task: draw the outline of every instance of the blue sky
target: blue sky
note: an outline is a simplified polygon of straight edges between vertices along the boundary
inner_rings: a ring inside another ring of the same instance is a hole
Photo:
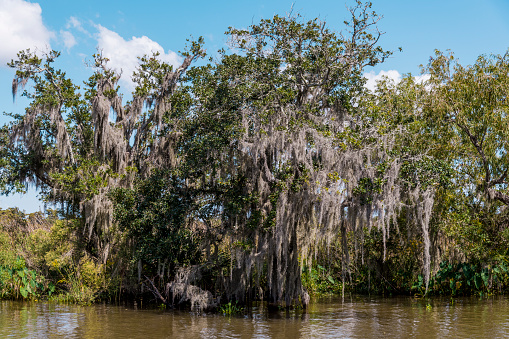
[[[128,90],[130,85],[127,76],[135,65],[136,56],[155,50],[163,52],[162,57],[172,63],[179,63],[178,51],[184,49],[186,38],[204,36],[205,47],[210,54],[225,46],[226,39],[224,33],[229,26],[241,28],[277,14],[283,15],[292,9],[310,19],[318,16],[336,31],[344,29],[343,21],[349,18],[346,5],[352,5],[353,1],[339,0],[292,1],[288,0],[258,1],[166,1],[145,0],[141,1],[105,1],[91,0],[85,1],[51,0],[30,1],[18,0],[0,0],[0,112],[22,113],[27,102],[19,98],[13,103],[11,92],[11,84],[14,72],[4,65],[21,49],[36,47],[41,50],[48,48],[59,50],[63,53],[57,65],[66,70],[69,76],[79,82],[87,78],[91,71],[84,64],[99,47],[112,61],[112,66],[123,70],[124,78],[121,86]],[[403,73],[420,74],[419,64],[425,64],[436,49],[453,51],[463,64],[472,64],[479,54],[505,53],[509,46],[509,0],[429,0],[425,1],[393,0],[373,0],[373,9],[384,18],[379,23],[379,28],[385,32],[379,43],[385,48],[392,50],[402,47],[404,52],[396,52],[387,62],[367,71],[367,78],[374,79],[381,74],[387,74],[396,79]],[[25,196],[0,197],[0,208],[16,206],[30,213],[43,208],[33,189]],[[8,119],[0,116],[0,123],[5,123]]]

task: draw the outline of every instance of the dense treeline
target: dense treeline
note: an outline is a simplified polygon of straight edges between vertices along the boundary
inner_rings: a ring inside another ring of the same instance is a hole
[[[58,297],[81,302],[149,293],[164,304],[190,303],[192,307],[212,307],[230,301],[247,302],[260,299],[286,306],[308,303],[310,293],[352,290],[369,293],[460,294],[501,292],[508,285],[507,176],[507,130],[508,56],[481,56],[473,66],[461,66],[452,55],[438,52],[423,69],[428,79],[419,83],[410,74],[397,84],[387,79],[378,83],[375,93],[365,89],[362,73],[392,55],[377,44],[381,35],[376,25],[379,18],[368,3],[357,2],[343,32],[334,32],[318,19],[306,21],[298,15],[264,20],[244,30],[228,29],[229,49],[220,51],[217,60],[199,61],[207,56],[201,39],[192,42],[182,56],[182,66],[175,68],[159,60],[158,55],[144,56],[132,78],[137,87],[126,103],[117,85],[119,77],[100,54],[95,56],[94,73],[81,89],[53,66],[59,52],[51,52],[43,58],[25,50],[9,65],[16,70],[12,94],[30,84],[23,93],[30,101],[29,107],[1,129],[2,192],[22,191],[30,182],[38,186],[45,201],[58,204],[59,210],[47,216],[25,216],[14,210],[4,211],[0,238],[0,290],[3,297],[35,298],[61,292]]]

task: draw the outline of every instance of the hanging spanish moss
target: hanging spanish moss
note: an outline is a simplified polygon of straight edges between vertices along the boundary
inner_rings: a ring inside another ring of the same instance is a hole
[[[50,201],[74,204],[71,209],[78,208],[85,221],[84,235],[94,242],[103,263],[108,259],[115,236],[112,232],[113,218],[113,206],[108,195],[112,189],[120,187],[131,187],[136,174],[139,178],[146,178],[154,168],[174,167],[177,162],[173,143],[179,131],[175,130],[172,121],[162,121],[163,113],[171,109],[170,98],[182,75],[192,62],[203,53],[197,44],[195,50],[186,56],[181,66],[176,70],[166,64],[161,64],[154,55],[149,61],[157,62],[159,74],[140,68],[136,78],[139,86],[131,101],[124,105],[117,87],[119,76],[107,67],[107,60],[100,55],[95,56],[96,71],[91,81],[88,96],[90,104],[90,119],[75,126],[65,121],[69,115],[76,115],[81,107],[68,108],[72,100],[81,100],[75,86],[66,79],[64,74],[53,69],[51,64],[58,55],[56,51],[46,56],[46,63],[25,64],[36,56],[27,51],[21,54],[15,65],[24,65],[13,82],[13,95],[32,78],[37,81],[40,75],[48,80],[51,92],[40,91],[41,83],[36,83],[34,93],[29,95],[33,100],[24,117],[13,127],[12,142],[24,148],[37,162],[23,178],[46,190]],[[90,181],[99,182],[92,191],[77,191],[71,186]],[[60,172],[65,169],[76,169],[75,177],[62,179]],[[78,158],[74,153],[74,148],[80,148],[82,153]],[[160,80],[157,86],[151,85],[154,76]],[[85,144],[90,133],[94,136],[90,144]],[[111,112],[116,115],[116,121],[110,121]],[[47,146],[55,144],[55,149]],[[83,100],[81,105],[88,105]]]
[[[429,222],[434,199],[434,189],[422,189],[418,181],[411,188],[400,175],[402,161],[418,161],[398,153],[398,139],[404,132],[404,127],[397,125],[385,133],[380,132],[387,122],[370,119],[356,98],[362,95],[362,80],[359,75],[364,67],[382,61],[389,54],[373,47],[380,35],[375,26],[378,18],[367,15],[367,7],[359,6],[351,10],[353,18],[349,38],[338,37],[317,20],[301,23],[298,17],[276,17],[246,30],[230,29],[232,55],[224,54],[221,64],[217,65],[215,97],[197,97],[197,116],[206,115],[219,120],[225,116],[235,116],[239,126],[226,151],[217,156],[214,149],[205,154],[206,159],[220,158],[220,168],[202,179],[202,185],[217,187],[229,182],[241,182],[240,193],[250,201],[240,210],[230,210],[229,197],[219,197],[219,212],[222,224],[220,228],[207,226],[208,240],[226,239],[231,253],[230,273],[219,282],[225,289],[226,298],[245,301],[249,291],[261,291],[258,296],[288,306],[298,303],[307,304],[310,297],[302,284],[302,267],[311,261],[321,243],[328,246],[340,236],[343,241],[343,267],[348,267],[349,258],[345,234],[352,232],[356,241],[362,240],[364,230],[376,227],[382,232],[384,248],[392,230],[397,227],[397,218],[405,209],[413,217],[411,230],[424,238],[424,261],[426,286],[429,280],[430,260]],[[211,110],[209,105],[211,101],[220,103]],[[366,37],[366,31],[374,34],[372,40]],[[267,286],[258,286],[263,276]],[[195,134],[194,139],[206,138],[201,134]]]
[[[17,180],[30,181],[41,187],[48,202],[62,202],[63,209],[83,219],[82,234],[97,253],[98,260],[103,263],[116,255],[121,244],[137,264],[138,285],[145,268],[157,262],[157,279],[147,276],[144,284],[158,299],[167,304],[184,303],[202,309],[216,305],[221,298],[243,302],[250,298],[261,298],[280,305],[308,304],[310,298],[302,283],[302,269],[312,263],[320,246],[328,247],[341,243],[343,278],[346,283],[350,258],[346,236],[353,234],[355,254],[364,257],[363,242],[365,232],[375,228],[381,232],[385,258],[386,241],[398,230],[398,217],[405,213],[410,232],[423,238],[423,270],[427,288],[430,277],[430,222],[436,189],[403,172],[403,164],[421,161],[424,156],[404,153],[399,139],[407,132],[404,125],[372,114],[370,105],[365,103],[364,69],[382,62],[391,54],[377,45],[382,33],[377,30],[378,15],[370,11],[371,4],[356,3],[346,32],[332,32],[319,19],[304,22],[299,15],[277,16],[245,30],[229,28],[230,50],[220,52],[220,59],[214,64],[191,68],[196,59],[205,55],[201,40],[194,42],[177,69],[160,61],[157,55],[143,57],[133,79],[137,86],[127,104],[118,92],[119,75],[109,69],[105,58],[96,54],[93,75],[83,96],[62,72],[53,70],[52,63],[59,53],[53,52],[43,61],[26,51],[12,66],[19,68],[13,83],[13,96],[32,79],[35,83],[25,115],[13,124],[11,139],[32,162]],[[198,256],[193,247],[198,238],[205,262],[196,263]],[[112,202],[112,193],[117,189],[118,194],[142,193]],[[114,207],[127,200],[128,208],[114,218]],[[205,281],[204,274],[216,269],[215,282]],[[157,188],[155,193],[144,186]],[[191,253],[188,258],[178,252]]]

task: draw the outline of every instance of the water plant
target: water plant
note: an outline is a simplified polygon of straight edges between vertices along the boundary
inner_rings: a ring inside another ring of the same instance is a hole
[[[225,304],[221,304],[219,307],[219,312],[223,314],[223,315],[230,316],[244,312],[244,308],[239,305],[237,301],[234,302],[236,303],[232,303],[232,301],[229,301],[229,302]]]
[[[45,278],[34,270],[27,268],[25,261],[18,256],[12,265],[6,266],[0,265],[0,298],[23,299],[39,299],[43,294],[50,295],[55,291],[55,286],[51,283],[47,283]]]

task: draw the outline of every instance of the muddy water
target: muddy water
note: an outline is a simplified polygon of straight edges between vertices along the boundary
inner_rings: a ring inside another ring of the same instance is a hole
[[[31,303],[0,301],[0,338],[216,338],[423,338],[498,338],[509,337],[509,300],[506,296],[486,299],[470,298],[418,300],[411,298],[387,298],[353,297],[344,300],[331,298],[315,302],[304,312],[283,312],[268,313],[264,307],[254,307],[248,314],[231,318],[216,314],[197,314],[188,312],[139,309],[123,306],[99,305],[84,307],[37,302]]]

